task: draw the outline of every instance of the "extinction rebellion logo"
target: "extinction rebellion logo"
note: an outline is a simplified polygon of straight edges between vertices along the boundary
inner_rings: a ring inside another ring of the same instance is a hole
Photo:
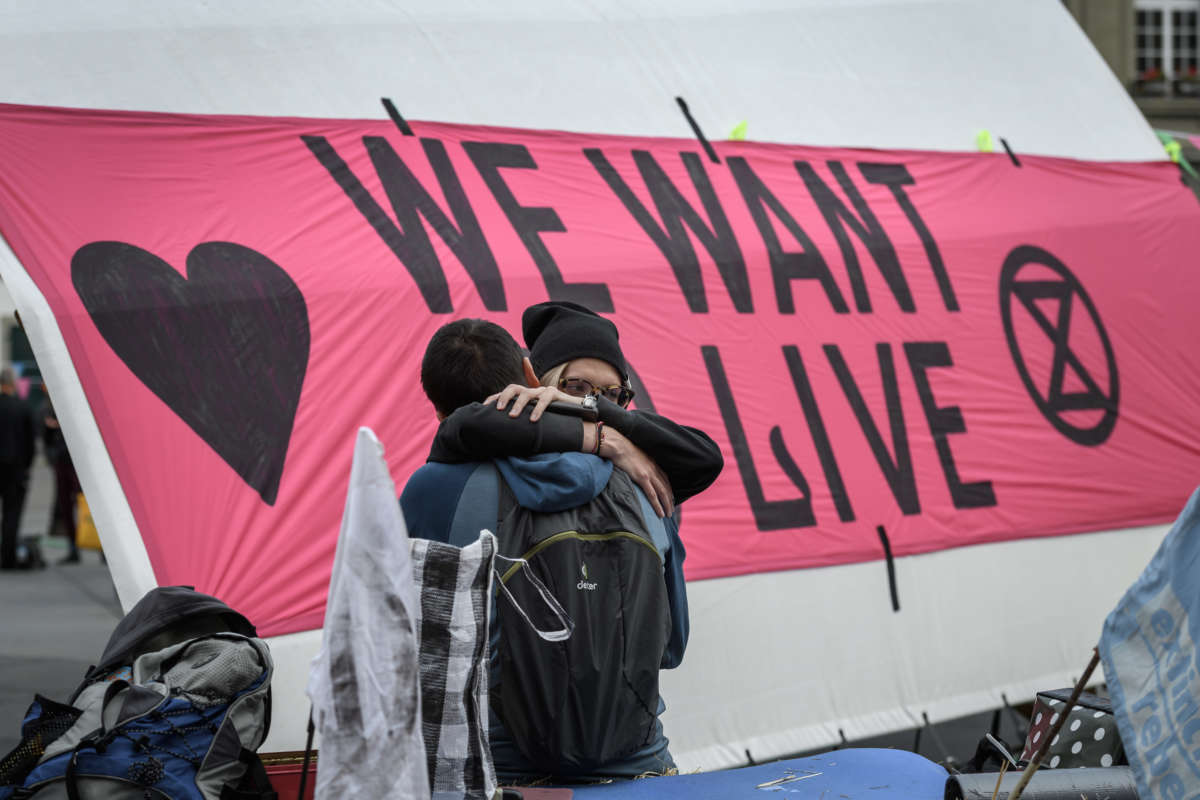
[[[1111,435],[1118,416],[1119,383],[1113,348],[1093,302],[1073,273],[1052,254],[1036,246],[1025,245],[1015,248],[1004,262],[1000,278],[1000,304],[1007,344],[1022,381],[1043,416],[1062,434],[1079,445],[1100,446]],[[1017,306],[1023,307],[1026,313],[1014,312]],[[1037,358],[1049,353],[1049,358]],[[1080,305],[1087,315],[1080,313]]]

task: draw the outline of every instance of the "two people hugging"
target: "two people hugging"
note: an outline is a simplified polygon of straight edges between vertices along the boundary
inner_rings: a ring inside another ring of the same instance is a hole
[[[659,717],[666,708],[658,692],[658,671],[680,665],[687,644],[689,624],[677,506],[714,483],[724,464],[720,450],[704,432],[629,406],[635,395],[615,324],[579,304],[554,300],[529,307],[521,317],[528,358],[505,329],[481,319],[459,319],[440,328],[430,340],[421,365],[421,383],[440,421],[427,463],[411,476],[400,499],[410,535],[463,547],[477,540],[482,529],[497,530],[499,555],[538,563],[541,576],[574,621],[575,631],[567,642],[551,644],[530,636],[527,622],[498,603],[493,618],[488,682],[491,701],[489,733],[495,769],[502,782],[517,783],[546,778],[569,781],[668,773],[675,768]],[[520,576],[509,570],[501,580],[519,582]]]

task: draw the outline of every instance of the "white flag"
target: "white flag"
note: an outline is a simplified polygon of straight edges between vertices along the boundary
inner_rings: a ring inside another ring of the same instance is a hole
[[[421,723],[418,646],[415,628],[420,601],[413,578],[407,531],[380,442],[371,430],[362,427],[358,432],[345,508],[330,582],[321,649],[312,664],[308,688],[320,743],[316,788],[316,798],[398,798],[422,800],[430,795]]]
[[[1200,639],[1200,489],[1192,497],[1146,569],[1105,621],[1099,648],[1121,738],[1142,800],[1181,800],[1200,795],[1200,651],[1196,646]]]

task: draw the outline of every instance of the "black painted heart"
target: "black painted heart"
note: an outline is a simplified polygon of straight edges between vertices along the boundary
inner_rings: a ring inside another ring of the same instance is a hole
[[[186,258],[187,278],[155,254],[125,242],[99,241],[82,246],[71,259],[72,278],[76,291],[101,335],[130,370],[198,435],[268,504],[275,504],[309,356],[310,332],[305,298],[286,272],[263,254],[231,242],[204,242],[194,247]]]

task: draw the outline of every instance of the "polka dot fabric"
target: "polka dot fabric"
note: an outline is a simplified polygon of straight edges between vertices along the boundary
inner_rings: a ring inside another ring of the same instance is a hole
[[[1123,750],[1109,701],[1085,692],[1071,711],[1066,722],[1051,742],[1042,768],[1105,767],[1126,763]],[[1027,761],[1031,760],[1061,714],[1071,693],[1070,689],[1038,693],[1034,706],[1030,729],[1020,759]]]

